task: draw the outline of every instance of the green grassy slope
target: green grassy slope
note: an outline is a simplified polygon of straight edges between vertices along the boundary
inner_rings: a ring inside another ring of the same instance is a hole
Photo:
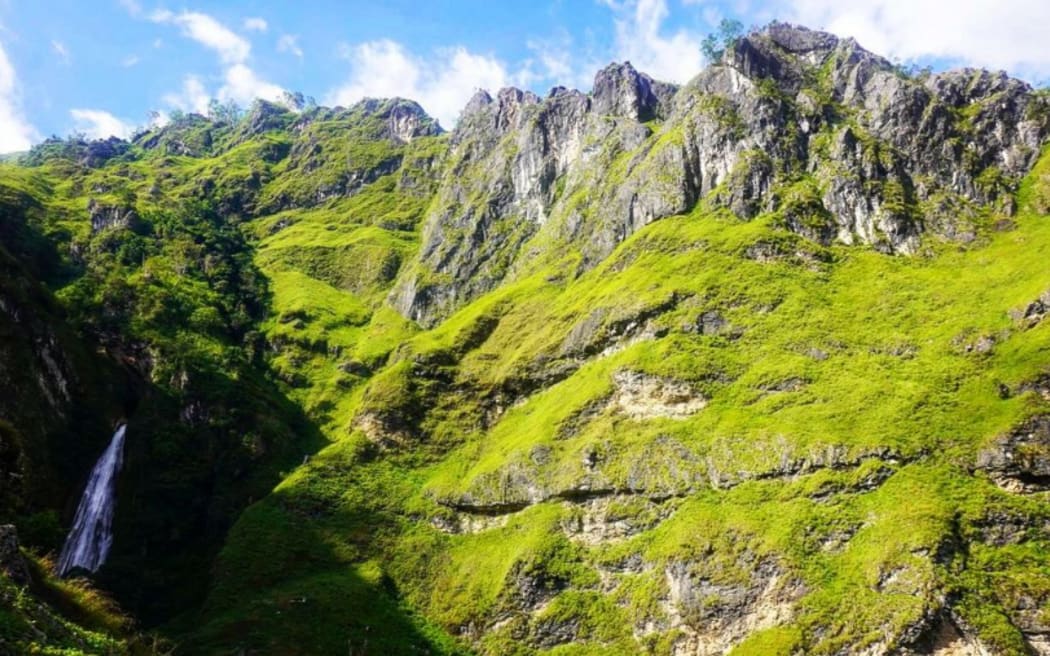
[[[966,247],[929,241],[917,257],[893,258],[864,249],[819,247],[776,228],[772,215],[746,223],[706,209],[655,223],[628,240],[600,267],[569,283],[547,270],[482,297],[433,330],[409,337],[361,393],[348,393],[333,425],[350,429],[241,517],[220,557],[217,580],[194,644],[205,650],[231,643],[286,653],[310,653],[301,636],[321,652],[380,633],[376,608],[399,602],[487,653],[661,653],[741,606],[726,594],[759,579],[766,582],[743,607],[758,622],[733,653],[833,653],[907,642],[908,630],[950,609],[997,653],[1024,653],[1017,624],[1025,606],[1050,600],[1050,534],[1033,527],[1005,540],[992,535],[997,521],[1044,527],[1050,516],[1044,498],[1003,491],[976,468],[979,453],[1028,418],[1048,412],[1045,398],[1025,387],[1050,365],[1050,322],[1026,323],[1010,317],[1049,289],[1050,222],[1041,203],[1049,192],[1050,157],[1044,157],[1021,191],[1021,213]],[[609,403],[623,370],[687,382],[709,403],[686,419],[631,418]],[[360,420],[392,409],[406,425],[399,439],[376,446],[374,424]],[[676,605],[671,582],[679,571],[708,584],[709,598]],[[596,540],[581,528],[595,514],[631,525],[623,534]],[[332,301],[328,323],[357,322],[358,307]],[[725,324],[715,335],[695,328],[704,313],[716,313]],[[426,634],[384,647],[386,653],[413,653]],[[565,644],[536,641],[562,626]],[[540,587],[541,604],[522,600],[530,586]],[[333,594],[352,594],[354,602],[331,603]],[[443,653],[446,643],[430,637],[429,648]],[[364,611],[360,597],[378,600]]]
[[[327,439],[321,430],[328,416],[338,415],[345,391],[364,380],[411,328],[380,303],[404,261],[415,250],[417,227],[431,191],[429,169],[444,150],[444,137],[424,135],[407,145],[387,135],[388,113],[417,110],[402,101],[368,102],[340,113],[318,108],[299,115],[264,103],[235,125],[192,116],[112,150],[104,142],[50,141],[0,169],[3,214],[1,255],[47,310],[41,322],[99,357],[73,361],[70,374],[92,384],[89,395],[77,386],[72,404],[78,423],[67,433],[37,435],[34,405],[5,418],[3,440],[25,434],[26,453],[48,455],[47,465],[67,476],[68,484],[55,486],[52,471],[20,471],[33,495],[5,487],[0,519],[13,522],[36,550],[57,552],[63,535],[59,524],[74,507],[82,476],[107,441],[113,420],[129,418],[129,438],[117,509],[117,534],[111,557],[96,579],[147,627],[198,607],[208,583],[206,572],[227,529],[243,507],[264,494]],[[0,352],[4,368],[23,369],[35,343],[31,334]],[[288,135],[292,120],[305,121],[297,140]],[[6,278],[3,285],[23,295],[20,278]],[[28,206],[33,231],[21,229]],[[26,310],[16,305],[13,331]],[[420,113],[423,132],[433,131]],[[56,300],[33,277],[47,283]],[[378,339],[361,339],[381,329]]]
[[[40,231],[59,255],[48,281],[77,331],[137,381],[129,434],[141,436],[128,455],[113,562],[98,577],[128,609],[156,623],[188,653],[492,653],[611,654],[734,649],[734,654],[846,653],[905,645],[948,615],[998,653],[1024,653],[1022,626],[1050,623],[1050,515],[1044,495],[1004,489],[978,466],[982,454],[1026,421],[1047,414],[1050,322],[1018,316],[1050,287],[1050,155],[1027,177],[1011,219],[987,213],[976,219],[979,238],[964,246],[928,238],[914,257],[892,257],[859,247],[822,247],[784,229],[781,214],[764,214],[746,223],[705,204],[642,228],[590,272],[572,275],[581,253],[557,251],[426,331],[391,310],[387,296],[414,257],[449,139],[428,133],[403,142],[385,132],[396,102],[298,115],[265,106],[235,126],[193,118],[142,138],[102,166],[86,166],[78,143],[48,143],[19,166],[3,164],[0,178],[28,192],[41,207]],[[92,230],[87,199],[136,214],[127,224]]]

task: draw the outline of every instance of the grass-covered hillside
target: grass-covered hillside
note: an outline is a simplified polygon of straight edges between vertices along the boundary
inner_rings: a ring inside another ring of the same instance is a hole
[[[558,91],[544,99],[513,91],[475,98],[460,129],[446,134],[411,101],[365,101],[349,109],[291,109],[260,102],[242,117],[187,116],[124,142],[48,141],[0,171],[0,309],[0,335],[22,335],[16,347],[0,346],[0,364],[45,391],[0,407],[0,464],[22,482],[0,490],[0,523],[15,523],[45,593],[3,582],[0,639],[49,653],[114,653],[134,649],[191,654],[1045,654],[1050,652],[1050,165],[1048,98],[1018,82],[975,71],[919,80],[833,36],[781,29],[740,42],[692,84],[677,90],[624,67],[606,68],[591,95]],[[53,581],[44,555],[57,551],[91,461],[123,418],[128,421],[128,453],[119,484],[114,552],[94,581],[159,642],[138,636],[85,587]],[[65,480],[60,494],[29,494],[53,480]],[[42,637],[25,628],[37,618],[56,628]],[[52,409],[66,418],[40,428]]]
[[[774,216],[747,222],[703,209],[655,223],[624,243],[600,267],[574,281],[549,270],[484,296],[432,331],[403,336],[403,343],[366,384],[351,386],[331,444],[240,517],[223,551],[195,646],[244,645],[262,652],[334,652],[347,641],[382,646],[382,653],[455,650],[432,632],[435,624],[483,653],[668,653],[718,653],[732,645],[740,653],[878,653],[957,626],[996,653],[1027,653],[1023,633],[1042,634],[1050,619],[1050,510],[1045,499],[1045,437],[1009,449],[1013,469],[990,467],[1004,442],[1046,421],[1047,324],[1030,307],[1049,289],[1050,221],[1034,207],[1050,190],[1050,158],[1045,158],[1022,190],[1022,210],[967,247],[932,242],[916,257],[896,258],[850,247],[822,248],[776,228]],[[302,332],[333,323],[347,299],[317,296]],[[389,331],[389,317],[377,314],[359,334]]]
[[[208,587],[207,571],[230,525],[244,507],[261,497],[327,440],[324,419],[337,403],[344,375],[333,362],[315,375],[329,378],[329,386],[299,394],[302,354],[321,354],[358,334],[415,243],[415,233],[428,190],[426,173],[440,147],[439,128],[412,103],[364,103],[346,112],[315,108],[301,113],[263,103],[235,121],[188,116],[163,129],[139,135],[135,142],[48,141],[2,169],[0,329],[12,338],[0,350],[4,394],[2,422],[5,477],[1,520],[16,523],[24,545],[40,554],[57,552],[87,474],[118,421],[130,424],[124,474],[120,477],[116,541],[108,563],[96,578],[139,621],[150,627],[199,606]],[[320,300],[337,303],[329,322],[309,340],[295,328]],[[405,132],[390,132],[395,116]],[[419,134],[412,146],[398,139]]]

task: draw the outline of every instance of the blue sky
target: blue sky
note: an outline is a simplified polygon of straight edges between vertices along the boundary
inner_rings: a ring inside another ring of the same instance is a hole
[[[285,1],[45,0],[0,0],[0,152],[23,149],[51,134],[64,136],[77,129],[93,137],[124,136],[148,121],[149,112],[200,111],[212,97],[248,105],[254,97],[276,98],[285,90],[301,91],[325,104],[348,104],[364,96],[404,96],[416,99],[448,128],[475,88],[528,87],[542,93],[557,83],[587,90],[596,70],[610,61],[627,59],[656,78],[684,83],[702,68],[699,41],[725,16],[756,26],[777,17],[855,37],[866,47],[887,56],[943,67],[962,63],[1003,69],[1034,82],[1050,77],[1050,51],[1045,33],[1050,22],[1050,2],[1027,0],[869,0],[862,4],[831,0],[537,0],[530,2],[487,0]]]

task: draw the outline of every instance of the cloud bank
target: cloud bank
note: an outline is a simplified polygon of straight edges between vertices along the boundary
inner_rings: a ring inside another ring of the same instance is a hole
[[[21,109],[17,74],[7,55],[2,43],[0,43],[0,153],[4,153],[27,150],[39,137],[37,131],[23,116]]]
[[[453,127],[468,99],[480,88],[494,90],[516,83],[521,75],[512,75],[501,61],[493,57],[472,53],[462,46],[440,49],[431,57],[425,59],[408,51],[399,43],[386,39],[341,47],[341,56],[350,63],[350,73],[346,82],[328,94],[324,102],[334,105],[350,105],[366,97],[402,97],[416,100],[446,128]]]
[[[276,101],[282,99],[285,89],[268,81],[248,66],[251,49],[251,43],[211,16],[200,12],[186,11],[177,14],[167,10],[159,10],[150,15],[150,20],[156,23],[177,25],[183,35],[215,53],[224,69],[222,86],[215,92],[214,97],[223,102],[233,101],[240,105],[248,105],[256,99]],[[185,111],[205,113],[209,101],[213,95],[207,91],[199,76],[187,75],[179,92],[165,94],[164,101],[171,107]],[[245,21],[245,28],[252,31],[263,31],[268,28],[264,20],[257,18],[250,18]]]
[[[74,120],[76,132],[80,132],[90,139],[104,139],[114,136],[120,138],[127,139],[132,136],[135,126],[131,123],[123,120],[106,111],[94,109],[71,109],[70,114]]]
[[[666,0],[634,0],[619,2],[605,0],[605,4],[613,10],[616,36],[615,58],[619,60],[628,60],[637,69],[657,79],[678,83],[687,82],[701,70],[703,63],[701,44],[704,34],[682,29],[669,32],[664,27],[669,15],[669,10]]]
[[[1050,79],[1050,47],[1047,43],[1047,27],[1050,23],[1050,3],[1040,0],[968,0],[964,2],[941,0],[872,0],[862,3],[842,2],[835,0],[793,0],[774,4],[781,16],[814,28],[822,28],[842,36],[853,36],[865,48],[880,54],[905,60],[932,58],[953,63],[1004,70],[1034,80]]]

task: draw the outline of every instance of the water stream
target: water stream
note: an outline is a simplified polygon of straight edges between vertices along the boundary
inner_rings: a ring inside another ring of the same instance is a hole
[[[96,463],[75,514],[74,521],[61,553],[58,564],[58,575],[65,576],[77,568],[94,572],[105,562],[112,543],[112,523],[115,505],[116,479],[122,465],[124,440],[126,426],[122,423],[115,432],[108,447]]]

